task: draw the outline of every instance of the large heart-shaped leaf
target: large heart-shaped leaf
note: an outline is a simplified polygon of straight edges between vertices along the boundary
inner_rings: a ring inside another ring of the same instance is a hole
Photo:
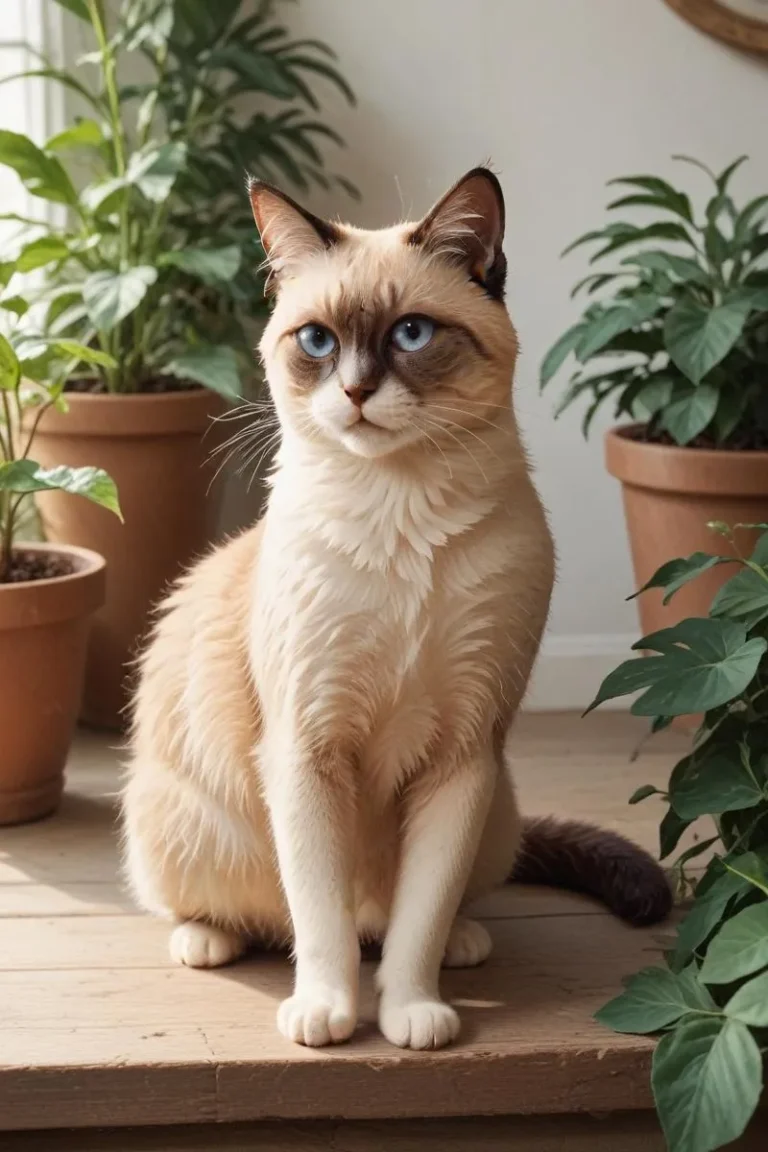
[[[720,397],[720,391],[709,383],[704,382],[697,385],[676,384],[670,401],[662,413],[662,425],[670,434],[676,442],[682,446],[686,445],[707,428],[715,415]]]
[[[77,194],[68,175],[58,160],[45,154],[26,136],[6,130],[0,130],[0,163],[12,168],[16,171],[25,186],[32,195],[52,201],[67,204],[76,204]]]
[[[241,250],[236,244],[225,247],[213,249],[187,248],[161,254],[158,263],[165,265],[173,265],[211,285],[231,280],[238,272],[241,262]]]
[[[23,272],[28,272],[45,266],[55,261],[66,259],[70,255],[67,243],[57,236],[50,235],[38,238],[25,246],[20,253],[17,263],[18,271]]]
[[[754,807],[766,798],[751,767],[746,749],[742,752],[737,747],[720,749],[709,755],[693,756],[686,771],[670,792],[670,800],[675,810],[682,819],[692,820],[706,814],[717,814]]]
[[[13,391],[18,387],[20,376],[20,364],[17,354],[6,338],[0,334],[0,391]]]
[[[679,967],[689,962],[694,952],[712,933],[717,927],[731,902],[749,891],[749,882],[741,876],[726,872],[715,880],[705,892],[696,896],[696,900],[680,926],[673,958],[675,966]]]
[[[751,305],[744,298],[735,294],[730,300],[727,296],[720,304],[709,307],[693,299],[683,298],[668,313],[664,328],[665,345],[673,361],[690,381],[696,384],[727,355],[740,336]]]
[[[183,379],[187,379],[197,382],[229,399],[241,399],[241,388],[237,358],[232,349],[210,345],[198,345],[190,348],[174,357],[164,368],[167,373]]]
[[[157,278],[157,270],[149,265],[132,267],[121,273],[104,270],[92,273],[83,284],[83,298],[90,318],[95,328],[101,331],[107,331],[133,312]]]
[[[97,147],[104,142],[104,133],[99,123],[92,119],[85,118],[78,120],[75,124],[51,137],[47,142],[45,146],[47,152],[61,152],[81,147]]]
[[[185,163],[187,152],[186,144],[179,141],[172,141],[147,151],[134,154],[130,161],[126,175],[126,182],[135,184],[149,200],[159,203],[167,199],[179,172]]]
[[[703,1018],[686,1021],[659,1042],[653,1058],[652,1083],[655,1100],[670,1152],[710,1152],[734,1141],[743,1133],[759,1101],[762,1084],[762,1061],[759,1048],[747,1027],[739,1021]]]
[[[628,980],[624,992],[597,1012],[596,1020],[617,1032],[630,1033],[651,1033],[661,1030],[692,1011],[715,1012],[716,1007],[708,991],[696,978],[694,973],[687,971],[676,974],[665,968],[651,967],[643,970]]]
[[[768,972],[754,978],[744,985],[733,995],[724,1008],[724,1012],[729,1018],[737,1020],[751,1027],[763,1028],[768,1026]]]
[[[26,459],[0,464],[0,488],[21,494],[58,490],[84,497],[114,513],[122,520],[117,490],[114,482],[104,470],[93,467],[73,468],[62,466],[46,469],[34,461]]]
[[[705,983],[726,984],[764,968],[768,967],[768,901],[748,907],[727,921],[709,945],[701,970],[701,978]]]
[[[713,616],[723,616],[743,620],[748,627],[753,627],[768,616],[768,573],[763,575],[751,568],[744,568],[723,585],[716,595],[710,610]]]

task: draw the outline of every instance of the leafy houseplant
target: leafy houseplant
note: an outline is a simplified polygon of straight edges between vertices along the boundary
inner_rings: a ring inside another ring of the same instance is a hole
[[[82,113],[41,147],[19,134],[0,130],[0,162],[14,169],[30,194],[61,207],[50,223],[13,215],[21,230],[6,264],[0,264],[0,308],[19,310],[19,281],[36,280],[25,292],[41,314],[40,329],[48,339],[67,339],[103,353],[101,360],[68,361],[68,418],[49,410],[39,427],[40,463],[93,461],[115,476],[121,492],[127,527],[119,529],[97,509],[78,507],[59,494],[44,494],[39,501],[49,539],[75,541],[105,554],[110,568],[109,600],[93,629],[84,715],[95,724],[118,727],[126,697],[123,670],[146,626],[148,609],[165,586],[209,541],[213,504],[206,496],[211,476],[203,467],[215,440],[201,441],[225,402],[242,396],[253,373],[254,322],[264,315],[261,251],[243,186],[246,172],[306,190],[311,184],[352,186],[325,171],[321,145],[340,138],[318,115],[319,106],[308,80],[318,75],[352,96],[322,42],[293,40],[276,18],[276,0],[262,0],[254,8],[240,0],[124,0],[109,17],[103,0],[48,0],[66,8],[74,26],[90,40],[89,51],[75,64],[61,69],[45,58],[26,77],[43,77],[78,102]],[[23,376],[36,380],[49,369],[21,356]]]
[[[23,382],[17,347],[29,357],[35,338],[28,334],[11,341],[0,335],[0,727],[3,749],[0,761],[0,825],[44,816],[57,805],[62,789],[64,765],[78,712],[83,681],[89,616],[104,601],[104,559],[88,550],[63,546],[17,545],[15,537],[21,503],[34,492],[56,490],[79,495],[120,516],[116,487],[110,477],[99,468],[42,467],[33,457],[36,430],[42,416],[50,406],[63,405],[62,391],[68,363],[79,361],[109,367],[110,360],[104,353],[68,340],[38,340],[35,350],[39,360],[59,357],[61,375],[33,384]],[[33,415],[26,428],[22,419],[25,408]]]
[[[669,857],[686,828],[705,818],[714,831],[679,856],[675,866],[684,885],[687,861],[711,848],[714,854],[695,887],[695,899],[679,928],[674,948],[666,955],[666,967],[649,967],[628,981],[625,991],[598,1013],[598,1020],[619,1032],[662,1034],[653,1059],[652,1086],[670,1152],[709,1152],[736,1140],[748,1123],[761,1095],[768,1010],[768,653],[768,525],[762,524],[755,548],[747,558],[737,554],[734,533],[724,525],[715,525],[731,551],[730,557],[700,553],[665,564],[647,584],[669,598],[704,573],[718,567],[727,577],[705,618],[689,618],[641,640],[636,647],[654,654],[625,662],[605,679],[593,707],[605,700],[640,691],[631,711],[652,718],[656,730],[673,717],[694,712],[705,714],[691,752],[676,765],[662,798],[668,806],[660,827],[661,856]],[[636,804],[659,791],[644,785],[629,801]]]
[[[541,381],[544,387],[572,356],[577,364],[556,411],[560,413],[580,399],[588,402],[583,424],[585,435],[602,404],[613,403],[615,416],[635,421],[607,433],[608,470],[621,479],[638,586],[643,584],[670,554],[706,549],[705,521],[746,522],[762,519],[768,491],[768,399],[764,383],[768,366],[768,194],[737,207],[731,194],[732,179],[745,158],[738,159],[717,176],[695,160],[679,156],[706,172],[713,189],[702,211],[697,213],[687,192],[654,175],[629,176],[611,182],[624,190],[609,206],[609,213],[644,213],[638,224],[620,218],[578,238],[566,251],[594,244],[590,273],[576,284],[572,294],[587,298],[582,316],[556,342],[542,362]],[[686,589],[673,610],[662,607],[660,597],[649,597],[640,606],[643,628],[649,631],[685,614],[703,614],[722,576],[713,568],[697,588]]]

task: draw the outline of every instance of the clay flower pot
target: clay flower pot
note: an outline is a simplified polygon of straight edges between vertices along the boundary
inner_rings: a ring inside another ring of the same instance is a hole
[[[82,718],[94,726],[113,729],[124,727],[130,691],[129,668],[149,624],[151,610],[171,581],[209,544],[215,520],[215,498],[208,491],[216,467],[207,461],[215,439],[203,439],[212,419],[223,411],[224,401],[206,389],[156,394],[124,395],[67,394],[69,410],[65,415],[50,409],[42,419],[36,438],[36,457],[42,464],[93,465],[105,469],[117,484],[125,524],[96,504],[58,492],[43,493],[37,498],[47,540],[54,542],[67,541],[103,554],[110,569],[106,603],[95,619],[89,643]]]
[[[606,460],[608,471],[622,482],[623,498],[637,589],[646,583],[658,568],[667,561],[699,551],[733,555],[729,541],[707,527],[709,521],[722,521],[728,524],[765,522],[768,518],[768,452],[712,450],[645,443],[632,437],[633,426],[611,429],[606,436]],[[725,565],[710,570],[678,591],[668,605],[663,605],[661,590],[652,589],[636,600],[643,634],[647,634],[691,616],[706,616],[717,589],[735,573],[735,568]],[[759,533],[740,529],[735,535],[741,552],[748,555]]]
[[[68,559],[74,570],[70,575],[12,584],[0,584],[0,825],[24,822],[45,816],[57,807],[62,792],[64,769],[81,702],[88,634],[93,614],[103,604],[105,595],[105,562],[98,554],[80,548],[25,544],[23,551],[49,551]]]

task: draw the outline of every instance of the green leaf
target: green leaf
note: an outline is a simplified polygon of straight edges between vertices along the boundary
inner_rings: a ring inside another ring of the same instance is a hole
[[[50,235],[40,237],[27,245],[22,249],[17,262],[19,272],[28,272],[51,263],[69,257],[69,249],[66,243],[58,237]]]
[[[609,181],[609,185],[621,185],[640,188],[649,193],[655,203],[668,209],[683,217],[689,222],[693,219],[689,197],[676,189],[666,181],[657,177],[642,175],[617,178]]]
[[[87,7],[86,0],[56,0],[54,1],[74,15],[87,22],[90,23],[90,18]]]
[[[122,520],[116,487],[113,481],[104,470],[92,467],[73,468],[62,466],[46,469],[33,461],[25,459],[0,464],[0,488],[18,493],[29,493],[51,490],[57,490],[82,496],[113,512]]]
[[[594,700],[589,706],[585,715],[607,700],[632,694],[651,685],[657,677],[657,667],[663,659],[659,657],[633,658],[623,662],[605,678]]]
[[[661,823],[659,831],[660,859],[666,859],[677,846],[683,834],[689,826],[691,821],[682,819],[670,805]]]
[[[739,749],[722,748],[700,759],[694,759],[677,787],[670,791],[670,801],[680,817],[690,821],[706,814],[718,814],[754,807],[766,798],[739,753]]]
[[[729,983],[768,966],[768,901],[746,908],[724,924],[710,944],[701,969],[701,979],[706,983]]]
[[[19,383],[20,377],[20,364],[16,353],[6,338],[0,333],[0,391],[15,391]]]
[[[634,805],[648,798],[653,795],[659,795],[663,796],[666,794],[654,786],[648,784],[640,787],[632,794],[628,801],[629,805]]]
[[[747,155],[742,155],[724,169],[716,178],[715,182],[720,196],[725,193],[731,177],[740,166],[749,159]]]
[[[702,552],[695,552],[688,557],[669,561],[658,569],[647,583],[628,599],[632,599],[650,589],[661,588],[665,591],[663,603],[667,604],[678,590],[692,580],[715,566],[729,562],[728,558],[717,556]]]
[[[105,138],[100,124],[96,120],[84,118],[79,120],[72,126],[55,135],[48,140],[45,146],[46,152],[59,152],[80,147],[97,147],[103,143]]]
[[[688,970],[677,974],[661,967],[648,967],[629,979],[624,992],[597,1012],[594,1019],[617,1032],[646,1034],[661,1030],[691,1012],[716,1012],[716,1006],[706,988],[696,980],[695,974]]]
[[[709,278],[705,270],[694,260],[663,251],[645,251],[630,256],[621,261],[622,265],[631,265],[668,274],[681,281],[704,285],[709,283]]]
[[[747,1027],[737,1020],[689,1019],[662,1039],[654,1052],[652,1072],[652,1086],[659,1116],[670,1152],[710,1152],[740,1138],[759,1102],[762,1085],[762,1060],[758,1046]]]
[[[212,285],[231,280],[239,270],[241,262],[241,250],[236,244],[227,247],[212,249],[187,248],[161,254],[157,261],[162,265],[172,265],[198,278],[207,284]]]
[[[559,369],[578,342],[584,329],[584,324],[580,322],[567,330],[555,343],[550,349],[543,360],[540,373],[540,387],[543,388]]]
[[[731,1019],[737,1020],[748,1026],[762,1028],[768,1026],[768,972],[754,978],[737,990],[725,1006],[723,1010],[726,1016]]]
[[[741,335],[749,308],[749,303],[735,294],[731,300],[727,296],[720,305],[709,307],[689,298],[681,299],[668,313],[664,328],[665,345],[673,361],[689,380],[697,385],[711,369],[723,360]]]
[[[725,871],[701,896],[697,894],[695,902],[678,929],[678,935],[674,958],[675,964],[680,966],[688,962],[695,951],[712,933],[720,922],[732,900],[738,896],[744,895],[749,889],[748,882],[740,876]]]
[[[0,163],[9,167],[16,171],[24,185],[31,194],[44,199],[67,204],[76,204],[77,194],[68,175],[57,159],[47,156],[26,136],[6,130],[0,130]]]
[[[601,249],[591,257],[590,264],[595,263],[607,255],[635,243],[643,243],[649,240],[664,239],[682,242],[691,245],[689,234],[683,226],[674,222],[659,222],[643,228],[629,227],[622,233],[615,236]]]
[[[121,273],[104,270],[92,273],[83,284],[83,298],[90,318],[96,330],[107,331],[133,312],[157,278],[157,270],[149,265],[132,267]]]
[[[117,368],[117,361],[109,354],[76,341],[58,337],[46,338],[44,340],[56,351],[70,357],[75,357],[79,361],[109,368]]]
[[[171,141],[157,148],[134,154],[131,158],[126,175],[126,182],[136,184],[147,199],[160,204],[168,198],[177,176],[184,165],[187,153],[187,145],[179,141]]]
[[[192,346],[186,351],[174,357],[164,368],[167,373],[174,376],[195,381],[229,399],[241,399],[241,387],[237,359],[232,349],[207,345]]]
[[[631,302],[602,310],[595,319],[585,324],[575,350],[578,360],[583,363],[604,347],[616,336],[631,329],[649,319],[658,312],[661,306],[660,297],[648,294],[640,294]]]
[[[715,414],[720,397],[719,389],[708,383],[701,383],[697,385],[685,384],[676,384],[670,401],[662,413],[662,425],[672,436],[677,443],[683,446],[689,443],[709,425]]]
[[[768,576],[762,576],[752,568],[744,568],[720,588],[713,601],[710,611],[712,615],[718,617],[723,616],[743,620],[750,628],[768,617]]]
[[[633,397],[631,410],[636,419],[646,420],[655,415],[669,403],[673,387],[672,377],[662,376],[653,377],[642,383]]]
[[[724,859],[723,864],[729,875],[760,891],[763,895],[768,896],[768,865],[764,859],[754,851],[729,859]]]
[[[107,216],[116,210],[119,202],[124,195],[128,184],[125,177],[116,177],[89,185],[83,189],[80,198],[82,205],[88,212],[97,213]]]
[[[263,91],[279,98],[290,99],[298,95],[298,90],[289,73],[272,55],[230,42],[212,52],[207,62],[208,69],[225,68],[247,79],[253,89]]]

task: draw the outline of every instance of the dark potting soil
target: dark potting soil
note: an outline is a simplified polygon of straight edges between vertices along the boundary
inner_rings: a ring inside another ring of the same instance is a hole
[[[7,583],[17,583],[62,577],[72,574],[74,570],[72,563],[68,558],[51,553],[42,553],[30,551],[18,550],[12,554],[10,570],[2,582]]]
[[[199,390],[201,386],[195,382],[168,376],[157,376],[142,381],[138,390],[129,394],[159,394],[185,392]],[[98,395],[108,395],[108,389],[101,378],[75,378],[69,380],[65,386],[65,392]]]
[[[739,429],[723,442],[718,442],[710,435],[702,433],[687,444],[686,448],[735,452],[754,451],[768,451],[768,431],[755,427]],[[632,428],[628,432],[628,437],[638,442],[674,447],[680,447],[674,439],[665,431],[654,431],[647,425]]]

